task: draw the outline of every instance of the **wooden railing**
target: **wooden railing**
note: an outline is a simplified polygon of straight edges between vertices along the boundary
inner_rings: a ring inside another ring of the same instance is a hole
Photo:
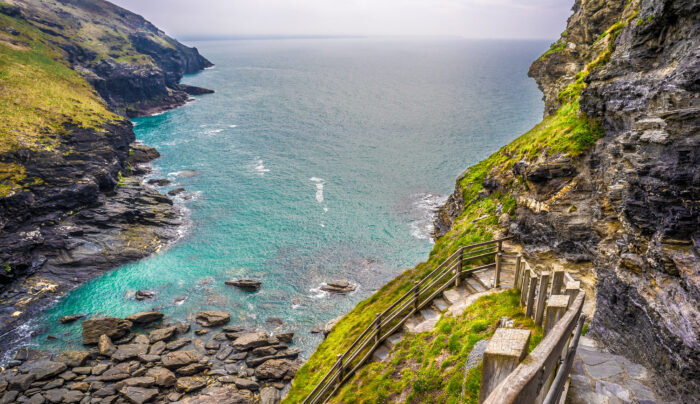
[[[560,402],[571,367],[585,318],[582,312],[585,296],[579,282],[563,271],[546,272],[533,269],[521,258],[517,258],[516,263],[515,287],[521,289],[521,303],[527,316],[533,318],[537,324],[543,326],[544,338],[534,350],[519,365],[515,362],[516,367],[509,370],[492,375],[482,374],[482,386],[495,386],[492,391],[483,391],[484,404],[510,404],[514,403],[533,404],[554,404]],[[512,361],[504,366],[511,366]],[[551,276],[551,291],[549,288]],[[495,381],[489,377],[496,377]]]
[[[502,258],[503,242],[510,239],[509,237],[461,247],[420,281],[416,281],[412,288],[382,312],[376,315],[375,319],[354,341],[343,354],[339,354],[335,364],[302,402],[306,404],[323,403],[330,397],[367,361],[384,340],[399,330],[407,320],[431,302],[450,286],[459,286],[463,277],[474,272],[490,268],[495,268],[494,284],[486,288],[499,287]]]

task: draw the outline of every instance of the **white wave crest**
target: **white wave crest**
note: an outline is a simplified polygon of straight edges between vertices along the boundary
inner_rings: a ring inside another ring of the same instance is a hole
[[[323,203],[324,201],[324,193],[323,195],[325,181],[321,178],[316,177],[312,177],[311,176],[310,181],[314,182],[316,186],[316,192],[315,197],[318,203]]]
[[[431,240],[434,227],[434,222],[437,215],[437,211],[447,200],[448,196],[427,193],[418,195],[418,199],[412,203],[412,208],[414,219],[410,222],[411,234],[415,238],[423,240]]]

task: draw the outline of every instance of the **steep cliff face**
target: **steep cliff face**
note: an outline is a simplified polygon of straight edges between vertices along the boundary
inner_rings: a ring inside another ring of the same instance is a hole
[[[700,3],[680,0],[604,1],[576,1],[567,29],[549,51],[532,65],[530,72],[544,92],[545,120],[531,132],[541,132],[574,107],[577,119],[583,119],[596,137],[577,150],[556,147],[575,126],[565,125],[549,133],[555,139],[538,145],[535,153],[519,154],[511,144],[490,158],[489,173],[479,180],[486,193],[510,194],[517,201],[516,214],[501,221],[532,257],[553,257],[571,263],[590,263],[594,269],[592,284],[596,308],[591,327],[592,333],[615,351],[646,363],[656,370],[660,391],[684,403],[700,395],[700,275],[698,242],[700,238],[700,56]],[[454,195],[439,215],[436,235],[442,235],[471,201],[461,179]]]
[[[193,73],[213,65],[200,55],[196,48],[189,48],[171,38],[142,17],[103,0],[7,0],[20,8],[27,21],[49,36],[51,41],[63,50],[67,61],[90,82],[112,110],[130,117],[146,115],[184,104],[191,94],[199,94],[211,91],[179,84],[184,74]]]
[[[0,2],[0,333],[0,352],[7,354],[15,341],[25,337],[18,326],[63,293],[102,271],[155,252],[178,236],[177,226],[183,222],[171,200],[129,176],[140,171],[138,165],[158,155],[154,150],[134,143],[135,137],[131,123],[118,113],[134,114],[177,106],[189,98],[185,91],[200,93],[204,90],[177,84],[184,73],[193,72],[210,64],[196,52],[172,40],[140,17],[103,1],[48,1],[18,0],[11,3]]]

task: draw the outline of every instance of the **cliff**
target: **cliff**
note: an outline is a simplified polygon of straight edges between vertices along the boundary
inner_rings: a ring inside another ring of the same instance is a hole
[[[123,115],[131,116],[179,106],[189,98],[187,92],[201,93],[206,91],[177,84],[183,74],[196,71],[210,65],[197,51],[178,43],[138,16],[104,1],[54,1],[14,0],[9,3],[0,2],[0,217],[0,328],[2,352],[21,336],[18,326],[61,294],[100,272],[157,251],[177,236],[177,227],[183,221],[169,199],[128,176],[140,171],[138,165],[158,155],[154,150],[133,143],[135,138],[131,123]]]
[[[440,210],[435,225],[436,242],[428,260],[405,272],[342,318],[297,375],[286,402],[296,402],[310,392],[332,365],[337,354],[342,353],[377,314],[460,246],[502,235],[514,235],[530,263],[576,270],[588,295],[587,313],[593,316],[589,332],[616,353],[625,355],[654,369],[659,392],[678,402],[693,402],[700,393],[700,304],[698,259],[700,175],[698,171],[700,63],[699,3],[687,0],[576,0],[567,27],[560,39],[531,66],[530,73],[544,94],[545,112],[542,123],[459,176],[454,192]],[[415,346],[408,361],[368,365],[351,380],[343,392],[364,398],[379,390],[388,403],[412,397],[430,397],[430,401],[449,402],[460,398],[459,382],[468,383],[471,375],[460,373],[466,363],[454,354],[469,348],[475,341],[453,340],[451,330],[432,330],[424,344]]]
[[[591,295],[596,305],[590,332],[615,352],[642,362],[656,370],[658,383],[671,398],[686,402],[700,393],[700,274],[698,264],[700,180],[698,146],[700,142],[700,50],[700,4],[693,1],[644,0],[640,1],[577,1],[562,37],[529,70],[545,95],[545,121],[558,115],[577,91],[580,115],[601,126],[601,137],[580,153],[552,152],[552,148],[540,150],[536,156],[519,159],[511,165],[494,166],[482,183],[489,192],[507,192],[518,201],[514,217],[507,222],[508,230],[518,238],[527,253],[541,257],[555,257],[566,265],[574,264],[592,267]],[[441,212],[437,229],[448,228],[464,206],[461,186]]]

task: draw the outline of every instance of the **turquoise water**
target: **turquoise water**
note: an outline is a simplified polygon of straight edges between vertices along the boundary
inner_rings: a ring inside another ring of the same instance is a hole
[[[536,84],[525,75],[530,64],[549,45],[544,41],[507,41],[355,39],[326,40],[253,40],[200,42],[195,44],[217,67],[185,78],[184,83],[215,89],[216,93],[164,114],[134,120],[137,139],[157,148],[163,156],[153,163],[153,178],[169,177],[174,183],[161,191],[183,186],[188,192],[177,202],[187,209],[190,223],[179,242],[161,253],[106,273],[68,294],[37,321],[36,344],[53,347],[79,345],[79,325],[58,325],[57,318],[65,314],[80,313],[122,316],[154,308],[179,321],[204,308],[230,311],[234,322],[274,329],[266,320],[274,316],[286,322],[282,329],[298,332],[297,343],[308,354],[322,338],[308,330],[342,314],[405,269],[425,259],[431,248],[432,211],[452,192],[457,175],[533,126],[540,118],[543,106]],[[347,296],[326,295],[317,288],[329,279],[348,279],[359,284],[358,290]],[[260,278],[264,285],[258,293],[248,293],[224,285],[224,281],[238,277]],[[131,297],[137,289],[151,289],[159,293],[155,299],[139,302]],[[46,334],[58,335],[59,341],[46,343]]]

